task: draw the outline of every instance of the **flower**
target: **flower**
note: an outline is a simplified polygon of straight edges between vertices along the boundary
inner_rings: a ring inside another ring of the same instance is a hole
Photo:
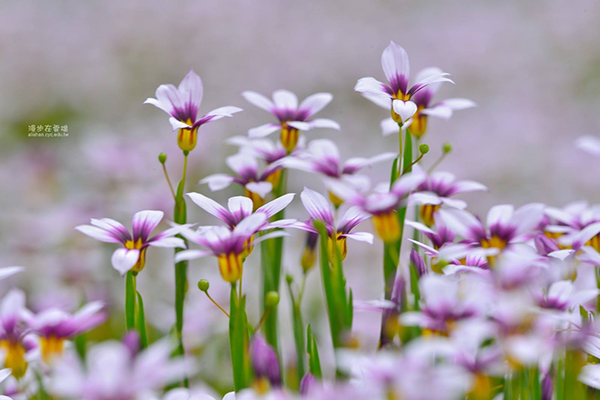
[[[275,237],[287,235],[282,231],[276,231],[262,236],[255,240],[254,235],[267,224],[267,215],[263,212],[257,212],[245,218],[232,230],[224,226],[206,227],[201,227],[196,231],[186,228],[180,233],[187,239],[204,247],[209,250],[188,250],[177,253],[175,257],[176,262],[195,259],[211,255],[217,257],[219,269],[224,280],[228,282],[233,283],[240,279],[243,269],[243,263],[251,248],[257,243]]]
[[[397,154],[390,152],[386,152],[370,158],[350,158],[343,164],[338,149],[334,142],[326,139],[318,139],[310,142],[306,151],[301,151],[283,160],[282,164],[286,167],[305,171],[318,173],[330,178],[344,180],[355,174],[364,167],[370,166],[375,163],[394,159]],[[340,199],[336,198],[330,191],[329,196],[333,204],[338,207],[344,202]]]
[[[596,137],[589,135],[585,135],[587,136],[582,136],[576,139],[575,144],[577,148],[595,156],[600,156],[600,140]]]
[[[351,232],[358,224],[371,217],[370,215],[364,212],[358,207],[355,206],[348,209],[341,219],[341,221],[335,226],[333,211],[324,196],[312,190],[305,187],[301,195],[301,199],[303,204],[310,216],[312,220],[297,225],[298,228],[314,233],[318,233],[312,221],[317,220],[324,222],[329,238],[329,250],[331,255],[335,256],[336,252],[333,246],[333,238],[335,238],[342,260],[344,259],[347,253],[346,239],[350,238],[354,240],[366,242],[372,244],[373,240],[372,234],[365,232]]]
[[[280,141],[275,142],[269,139],[250,139],[244,136],[236,136],[226,140],[226,143],[240,147],[240,152],[248,153],[264,161],[268,164],[276,162],[290,155],[293,155],[305,149],[306,146],[304,137],[301,137],[293,151],[289,153]]]
[[[482,248],[494,248],[502,250],[511,244],[523,242],[529,239],[532,232],[541,222],[544,216],[544,205],[536,203],[532,203],[515,210],[512,205],[500,205],[492,207],[487,216],[487,229],[480,220],[464,210],[452,209],[437,211],[447,227],[470,242],[479,244]]]
[[[454,98],[448,99],[431,104],[432,99],[439,88],[441,82],[433,82],[413,95],[412,100],[415,104],[417,109],[411,120],[410,127],[410,133],[418,138],[426,134],[428,117],[431,116],[445,119],[449,119],[453,115],[453,111],[471,108],[477,105],[471,100],[460,98]],[[417,82],[427,81],[432,76],[442,76],[443,72],[438,68],[434,67],[430,67],[422,70],[417,74],[416,79]],[[398,132],[398,124],[391,118],[387,118],[381,122],[382,132],[384,136]]]
[[[277,355],[273,349],[263,338],[256,334],[252,339],[250,345],[250,357],[256,381],[257,379],[256,387],[260,388],[264,388],[266,393],[270,385],[276,387],[281,385],[281,380],[278,360]]]
[[[427,177],[423,172],[418,170],[414,172],[405,174],[395,181],[388,192],[382,185],[378,186],[374,191],[366,193],[361,191],[356,188],[337,180],[326,180],[326,184],[332,193],[350,205],[357,206],[363,211],[373,217],[373,222],[376,232],[384,242],[394,242],[400,237],[401,233],[400,224],[397,213],[398,208],[405,204],[408,197],[413,189],[419,185]]]
[[[253,214],[253,201],[247,197],[241,196],[231,197],[228,201],[228,209],[222,206],[215,201],[199,193],[192,192],[187,194],[194,203],[209,213],[227,224],[230,229],[234,229],[241,221]],[[288,193],[256,209],[255,213],[264,213],[268,219],[282,210],[290,204],[296,194]],[[261,229],[269,229],[280,226],[281,224],[286,225],[290,222],[296,220],[279,220],[275,226],[272,224],[267,224]]]
[[[14,289],[6,294],[0,306],[0,349],[4,354],[4,367],[11,369],[13,377],[20,378],[24,376],[28,366],[25,356],[27,349],[23,340],[27,332],[27,328],[25,319],[28,311],[25,307],[25,294],[20,290]]]
[[[263,205],[265,201],[265,197],[278,185],[280,180],[282,167],[280,162],[276,162],[268,165],[262,173],[259,172],[259,166],[256,157],[247,153],[241,152],[226,159],[227,165],[238,175],[222,174],[214,174],[206,177],[199,182],[201,184],[207,183],[211,191],[216,191],[221,190],[229,186],[234,182],[244,187],[245,196],[251,198],[256,209]]]
[[[333,96],[329,93],[317,93],[308,97],[298,105],[298,100],[295,94],[286,90],[278,90],[273,93],[273,101],[258,93],[251,91],[246,91],[241,94],[247,101],[260,108],[272,114],[278,119],[279,123],[271,123],[250,129],[248,133],[251,138],[260,138],[265,137],[280,129],[281,131],[281,142],[289,153],[295,148],[299,137],[299,131],[306,131],[315,128],[330,128],[340,130],[339,124],[333,120],[320,118],[314,119],[309,119],[314,115],[321,110],[332,100]]]
[[[453,174],[446,172],[433,172],[427,176],[425,180],[417,186],[416,191],[411,198],[411,203],[421,203],[420,212],[421,221],[428,226],[432,226],[434,222],[434,213],[439,210],[442,204],[454,208],[461,209],[465,209],[467,205],[464,201],[450,198],[451,196],[462,193],[487,190],[486,186],[474,181],[463,180],[458,182]],[[417,163],[413,167],[413,171],[422,169]]]
[[[221,107],[211,111],[200,118],[197,118],[203,95],[203,86],[200,78],[192,69],[187,75],[186,75],[177,88],[171,84],[164,84],[159,86],[156,91],[156,98],[148,98],[143,104],[151,104],[161,109],[170,115],[169,121],[173,127],[173,131],[178,130],[178,145],[184,151],[190,151],[195,148],[197,141],[197,132],[199,127],[204,124],[226,117],[230,117],[235,113],[242,111],[240,108],[231,106]]]
[[[162,391],[165,385],[175,382],[187,375],[195,368],[191,360],[179,358],[171,358],[172,346],[168,341],[163,340],[153,344],[146,349],[139,353],[132,353],[125,344],[115,341],[106,342],[96,345],[89,350],[84,367],[74,353],[69,353],[55,364],[52,373],[49,389],[52,394],[61,398],[69,399],[103,400],[108,399],[141,400],[154,398],[154,393]]]
[[[50,363],[56,356],[62,354],[64,347],[64,341],[90,330],[106,321],[107,315],[103,310],[104,306],[103,302],[96,301],[87,304],[74,314],[68,313],[58,308],[50,308],[42,311],[37,314],[27,314],[26,319],[27,323],[31,330],[39,335],[42,358],[46,363]]]
[[[412,97],[432,83],[447,81],[453,83],[448,77],[449,74],[441,72],[423,77],[415,83],[412,87],[408,88],[410,69],[408,56],[406,52],[402,47],[391,41],[382,54],[382,68],[389,84],[383,83],[371,77],[362,78],[358,80],[354,90],[361,93],[368,99],[372,101],[376,104],[391,111],[392,119],[398,124],[403,124],[417,112],[417,106],[411,99]]]
[[[97,240],[110,243],[121,243],[124,247],[117,249],[112,255],[112,265],[122,276],[129,271],[139,272],[144,268],[147,246],[159,247],[186,248],[183,239],[172,237],[177,234],[180,228],[169,229],[152,237],[150,235],[163,218],[164,213],[160,211],[151,211],[145,210],[135,214],[132,221],[132,234],[120,223],[109,218],[97,219],[91,219],[91,225],[79,225],[75,229]]]

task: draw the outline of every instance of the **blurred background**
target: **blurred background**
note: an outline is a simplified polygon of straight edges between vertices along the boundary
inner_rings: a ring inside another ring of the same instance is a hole
[[[450,121],[430,119],[429,131],[423,139],[432,149],[423,164],[430,165],[440,155],[442,142],[451,142],[454,150],[440,168],[487,185],[491,191],[468,196],[471,211],[484,215],[492,204],[539,202],[557,206],[582,198],[594,203],[600,196],[597,172],[600,161],[574,148],[574,138],[584,134],[600,134],[600,2],[591,0],[474,1],[447,2],[433,1],[266,1],[172,2],[131,0],[119,2],[27,1],[3,2],[0,23],[0,254],[1,265],[24,265],[28,270],[8,283],[30,290],[30,306],[37,309],[57,304],[71,307],[83,298],[102,298],[121,311],[124,283],[108,262],[114,246],[100,244],[74,231],[73,227],[94,218],[111,217],[129,226],[132,214],[142,209],[161,209],[171,220],[171,199],[156,155],[167,152],[171,179],[179,181],[182,159],[165,113],[143,102],[162,83],[177,84],[192,67],[204,80],[203,113],[226,104],[245,108],[245,112],[201,128],[198,148],[192,152],[188,189],[209,195],[208,187],[195,185],[207,174],[228,171],[223,159],[238,150],[223,141],[272,120],[271,116],[241,99],[241,91],[252,90],[269,95],[278,88],[287,88],[302,98],[319,91],[332,92],[335,100],[318,115],[339,121],[343,131],[313,130],[307,136],[333,139],[344,157],[373,155],[397,149],[397,136],[382,137],[378,123],[388,114],[353,91],[356,80],[367,75],[383,80],[380,55],[391,39],[408,50],[413,75],[424,67],[437,66],[452,74],[457,85],[443,85],[436,98],[463,97],[476,101],[478,108],[457,112]],[[211,279],[213,296],[226,303],[228,286],[220,280],[214,260],[192,262],[188,311],[193,317],[186,326],[188,341],[207,357],[220,348],[202,345],[207,337],[218,337],[226,349],[226,322],[194,287],[199,278]],[[151,248],[147,267],[138,281],[146,301],[148,319],[158,333],[168,331],[173,321],[171,251]],[[367,278],[373,284],[356,286],[355,299],[373,299],[381,292],[381,246],[353,245],[346,265],[350,286]],[[310,295],[305,304],[309,322],[324,317],[318,272],[308,280]],[[299,277],[303,235],[295,234],[287,247],[285,270]],[[68,126],[67,138],[28,138],[29,125]],[[258,254],[248,261],[246,288],[255,309],[258,302]],[[302,172],[292,172],[291,191],[299,193],[305,185],[321,190],[321,181]],[[377,332],[377,317],[367,313],[356,325],[367,344]],[[190,203],[189,221],[212,225],[215,220]],[[389,165],[376,166],[368,173],[377,181],[387,180]],[[300,202],[296,199],[287,216],[307,218]],[[281,326],[288,336],[290,323],[283,295]],[[220,202],[239,192],[233,188],[211,195]],[[293,357],[293,341],[286,335],[282,352]],[[215,368],[206,379],[218,383],[225,368]]]

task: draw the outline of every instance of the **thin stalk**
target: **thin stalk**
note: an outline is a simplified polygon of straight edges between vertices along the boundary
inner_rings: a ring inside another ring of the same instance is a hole
[[[125,302],[126,327],[128,331],[135,328],[135,315],[136,293],[136,273],[132,271],[128,271],[126,275]]]
[[[263,313],[267,313],[266,296],[272,291],[279,293],[284,237],[279,237],[261,242],[261,257],[263,289],[261,300],[261,307]],[[281,362],[278,341],[279,337],[278,332],[278,309],[276,305],[273,310],[269,313],[263,325],[265,335],[267,343],[272,346]],[[286,193],[287,187],[287,169],[282,170],[279,182],[275,188],[273,198],[277,198]],[[276,221],[284,218],[284,212],[283,210],[277,214],[272,219]]]
[[[238,299],[236,284],[232,282],[231,290],[230,303],[229,336],[231,357],[235,391],[237,392],[249,386],[250,378],[250,367],[247,348],[249,340],[247,324],[247,318],[245,310],[245,297]]]
[[[305,279],[306,275],[303,276],[302,288],[301,288],[297,298],[295,298],[291,285],[291,282],[288,283],[288,289],[291,300],[292,316],[294,338],[296,354],[296,378],[298,385],[305,374],[306,369],[305,366],[305,341],[303,320],[301,312],[301,306],[302,294],[304,290]]]
[[[174,200],[176,201],[177,199],[176,195],[173,188],[172,184],[167,171],[165,163],[161,163],[162,165],[163,171],[167,182],[171,193]]]
[[[182,335],[183,327],[184,307],[185,295],[187,288],[187,261],[183,261],[175,264],[175,307],[176,321],[175,328],[178,346],[177,349],[177,354],[181,355],[185,354]],[[187,169],[188,152],[184,150],[184,161],[182,177],[177,190],[174,211],[174,222],[178,224],[185,224],[187,220],[186,209],[186,204],[183,195],[184,194]],[[182,384],[186,389],[190,385],[187,377],[184,377]],[[175,249],[176,254],[183,249]],[[185,240],[181,235],[177,236]]]

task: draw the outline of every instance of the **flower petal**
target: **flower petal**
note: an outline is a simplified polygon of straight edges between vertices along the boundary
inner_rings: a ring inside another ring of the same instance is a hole
[[[383,107],[383,98],[391,99],[390,91],[392,90],[387,87],[387,85],[371,77],[365,77],[359,79],[354,87],[354,91],[362,93],[366,98]],[[388,104],[390,101],[388,99]]]
[[[296,193],[288,193],[273,200],[257,209],[256,212],[262,212],[266,214],[268,218],[273,216],[282,210],[289,205],[294,198]]]
[[[207,256],[212,255],[212,251],[198,250],[184,250],[186,251],[177,252],[174,259],[175,263],[178,263],[182,261],[188,261],[199,258]]]
[[[328,104],[330,103],[334,96],[330,93],[317,93],[310,96],[303,100],[299,107],[299,112],[306,110],[307,114],[307,118],[312,116],[324,108]]]
[[[139,258],[140,251],[136,249],[119,248],[113,253],[112,258],[112,264],[115,269],[123,276],[136,264]]]
[[[251,138],[262,138],[267,136],[275,132],[276,131],[281,129],[281,126],[277,124],[272,123],[268,123],[254,128],[251,128],[248,132],[248,136]]]
[[[250,192],[258,194],[261,198],[263,198],[274,189],[270,182],[251,182],[247,184],[246,183],[245,188]]]
[[[407,81],[410,74],[410,68],[408,56],[406,52],[402,47],[391,41],[382,54],[381,62],[383,70],[388,82],[392,83],[398,77],[403,75]]]
[[[417,107],[415,103],[411,101],[393,100],[392,105],[394,112],[398,114],[401,118],[403,122],[413,116],[417,112]]]
[[[305,187],[301,195],[301,199],[304,206],[311,217],[316,220],[320,220],[331,226],[334,222],[333,213],[329,204],[323,195]]]
[[[271,113],[275,107],[274,103],[269,99],[261,94],[253,91],[245,91],[241,94],[243,98],[252,104],[266,111]]]
[[[217,191],[221,190],[230,186],[234,179],[231,175],[223,174],[213,174],[202,179],[199,183],[200,184],[208,183],[208,185],[211,191]]]
[[[133,237],[134,241],[141,237],[143,242],[146,242],[149,237],[151,233],[158,225],[162,219],[164,215],[163,211],[148,210],[137,212],[133,217],[132,223],[132,227]]]
[[[286,110],[292,110],[296,111],[298,107],[298,100],[295,94],[287,90],[280,89],[273,93],[273,98],[275,105],[277,109]]]
[[[192,192],[186,194],[194,203],[207,212],[212,215],[218,218],[222,221],[226,223],[231,223],[231,213],[224,207],[215,201],[199,193]]]

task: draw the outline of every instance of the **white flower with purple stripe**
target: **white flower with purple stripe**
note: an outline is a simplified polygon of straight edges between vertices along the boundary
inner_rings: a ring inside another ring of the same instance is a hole
[[[349,208],[342,217],[340,221],[336,224],[334,218],[334,213],[330,205],[324,196],[308,188],[305,188],[301,194],[301,200],[311,219],[305,222],[295,225],[300,229],[315,233],[319,233],[314,225],[314,221],[318,220],[324,223],[330,238],[335,238],[343,259],[347,253],[346,238],[373,244],[373,235],[366,232],[351,232],[356,226],[371,216],[356,206]]]
[[[218,191],[229,187],[232,183],[236,183],[244,187],[245,195],[253,200],[256,209],[264,204],[264,199],[274,188],[279,183],[282,167],[281,162],[275,162],[266,166],[263,172],[260,172],[259,163],[255,156],[246,152],[241,152],[227,158],[226,162],[229,167],[237,175],[219,173],[208,176],[203,179],[198,183],[202,184],[207,183],[211,191]]]
[[[317,93],[308,97],[298,105],[298,99],[294,93],[286,90],[278,90],[274,92],[271,100],[260,94],[252,91],[246,91],[241,94],[247,101],[260,108],[274,115],[277,119],[279,123],[271,123],[250,129],[248,133],[251,138],[263,138],[277,131],[281,131],[281,142],[289,153],[295,148],[299,138],[299,131],[306,131],[315,128],[329,128],[339,130],[340,128],[339,124],[333,120],[320,118],[310,119],[322,109],[332,100],[333,96],[329,93]]]
[[[266,215],[267,219],[272,217],[290,204],[296,194],[289,193],[277,198],[253,211],[254,208],[252,200],[247,197],[241,196],[237,196],[231,197],[228,201],[228,208],[224,207],[215,201],[199,193],[194,192],[186,194],[194,203],[212,215],[224,222],[232,230],[246,218],[256,213],[261,213]],[[272,223],[266,223],[259,229],[262,230],[283,227],[296,221],[297,220],[280,220]]]
[[[75,228],[79,231],[97,240],[110,243],[118,243],[124,246],[114,252],[112,258],[112,265],[122,276],[131,270],[138,272],[145,267],[145,254],[148,246],[172,248],[185,248],[185,244],[182,239],[173,237],[183,228],[178,227],[166,230],[152,237],[149,236],[161,221],[164,215],[163,211],[151,211],[147,210],[135,213],[132,223],[132,234],[120,223],[109,218],[97,219],[91,219],[91,225],[81,225]]]
[[[176,262],[191,260],[212,255],[217,258],[220,271],[224,280],[231,283],[237,282],[241,276],[244,260],[250,253],[256,243],[275,237],[288,235],[282,231],[275,231],[262,236],[258,239],[253,239],[255,235],[268,224],[266,212],[257,212],[243,219],[233,230],[223,226],[201,227],[194,231],[186,227],[181,234],[191,241],[202,246],[208,250],[187,250],[177,253],[175,257]]]
[[[177,88],[171,84],[166,84],[160,85],[156,91],[156,98],[148,98],[144,103],[153,105],[161,109],[170,115],[169,121],[174,131],[178,130],[178,143],[180,148],[185,151],[192,151],[196,145],[198,128],[202,125],[225,117],[230,117],[235,113],[242,111],[240,108],[231,106],[220,107],[199,118],[198,115],[203,96],[203,85],[199,76],[192,69],[181,82]]]
[[[449,74],[441,72],[421,78],[413,86],[409,87],[410,66],[408,56],[406,52],[402,47],[391,41],[387,48],[383,52],[381,60],[383,70],[389,84],[383,83],[371,77],[362,78],[358,80],[354,90],[363,94],[363,96],[380,106],[391,111],[393,120],[398,124],[403,124],[417,112],[417,105],[411,99],[420,91],[424,89],[429,85],[438,82],[453,82],[448,78]]]
[[[429,84],[424,88],[413,95],[411,100],[415,103],[417,110],[411,119],[410,128],[410,133],[417,137],[423,136],[427,130],[427,122],[429,116],[445,119],[450,119],[454,111],[471,108],[477,106],[474,102],[470,100],[462,98],[452,98],[433,103],[433,97],[442,83],[438,81]],[[437,67],[432,67],[421,70],[416,77],[417,82],[427,81],[432,76],[440,76],[444,73]],[[398,124],[391,118],[387,118],[381,122],[382,132],[384,136],[398,132]],[[389,105],[383,108],[389,109]]]

